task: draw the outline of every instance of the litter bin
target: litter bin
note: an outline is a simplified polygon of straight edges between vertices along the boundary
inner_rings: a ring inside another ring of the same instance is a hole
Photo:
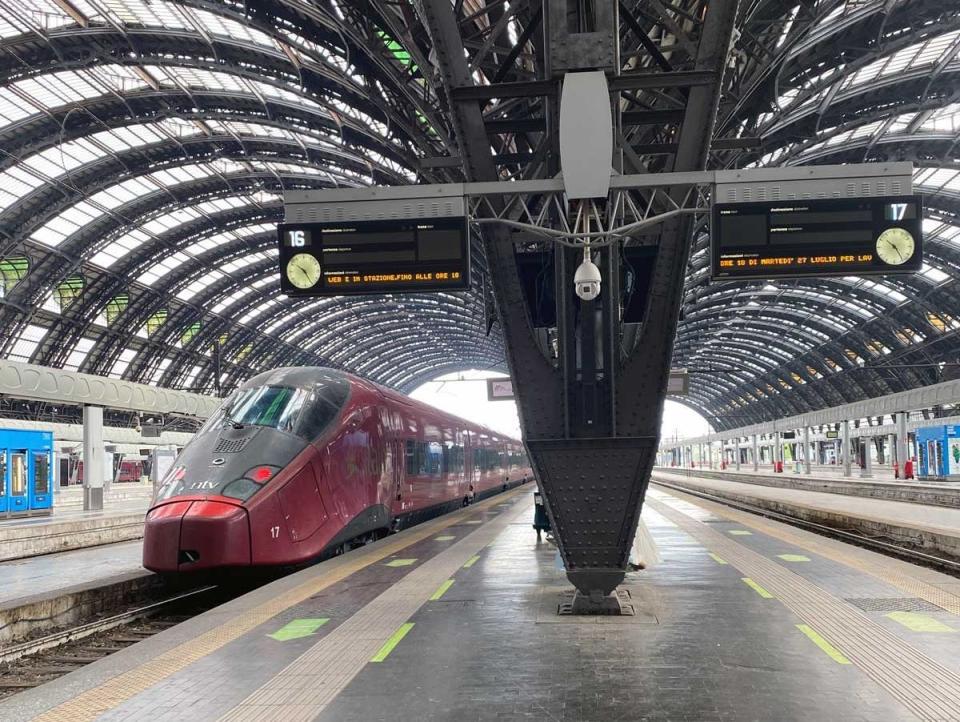
[[[536,530],[538,539],[543,531],[550,532],[551,528],[549,519],[541,493],[538,491],[534,492],[535,509],[533,527]]]

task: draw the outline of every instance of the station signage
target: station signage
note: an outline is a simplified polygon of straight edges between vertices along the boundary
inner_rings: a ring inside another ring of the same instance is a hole
[[[750,203],[718,203],[713,205],[711,235],[711,270],[713,279],[720,280],[758,279],[914,273],[922,268],[922,205],[920,196],[901,196],[778,201]]]
[[[493,378],[487,379],[487,395],[489,401],[508,400],[514,400],[516,397],[514,392],[512,379],[507,376],[502,378]]]
[[[279,224],[278,229],[281,292],[292,297],[338,296],[398,292],[430,292],[467,289],[470,281],[469,238],[466,217],[445,218]]]

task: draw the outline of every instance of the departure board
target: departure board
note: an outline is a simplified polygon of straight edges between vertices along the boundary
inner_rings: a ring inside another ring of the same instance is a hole
[[[283,224],[278,225],[281,291],[289,296],[304,297],[373,294],[389,292],[430,292],[468,288],[470,263],[468,228],[466,218],[447,218]]]
[[[713,206],[711,234],[711,267],[713,279],[723,280],[914,273],[922,267],[922,204],[919,195],[852,199],[829,199],[717,204]]]

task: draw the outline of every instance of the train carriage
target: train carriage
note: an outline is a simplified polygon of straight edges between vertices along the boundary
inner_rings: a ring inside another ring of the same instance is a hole
[[[357,377],[328,368],[302,367],[270,370],[243,384],[202,427],[168,472],[146,517],[143,566],[158,572],[181,572],[222,567],[289,565],[314,560],[529,480],[533,476],[521,443]]]

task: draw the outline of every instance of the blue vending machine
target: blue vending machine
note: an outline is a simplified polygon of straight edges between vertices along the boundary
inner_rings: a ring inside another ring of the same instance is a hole
[[[53,499],[53,432],[13,429],[0,429],[0,516],[40,515],[52,513]]]
[[[960,481],[960,425],[939,425],[916,429],[916,441],[918,453],[918,480]]]

